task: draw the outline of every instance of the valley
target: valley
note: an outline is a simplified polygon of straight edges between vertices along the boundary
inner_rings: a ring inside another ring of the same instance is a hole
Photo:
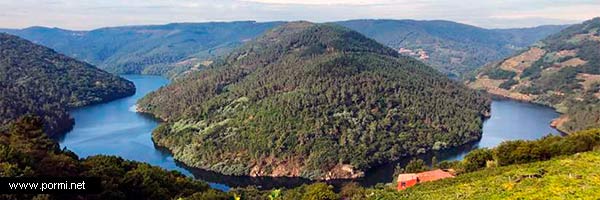
[[[0,186],[0,199],[64,200],[103,199],[251,200],[464,199],[591,199],[600,197],[594,190],[600,188],[598,165],[600,158],[600,17],[593,18],[584,9],[575,17],[562,9],[554,19],[525,17],[521,14],[542,13],[552,6],[541,3],[454,2],[447,4],[436,2],[309,2],[233,1],[213,2],[209,10],[203,1],[119,2],[68,1],[40,2],[44,11],[13,9],[24,3],[17,1],[2,3],[0,10],[9,20],[0,20],[0,29]],[[80,179],[90,183],[88,188],[37,188],[36,183],[58,185]],[[399,11],[404,16],[430,15],[407,19],[386,19]],[[46,11],[54,12],[41,22],[37,17]],[[94,16],[108,9],[116,15]],[[370,12],[379,18],[356,18]],[[356,13],[344,14],[354,8],[362,8]],[[225,14],[217,19],[212,18],[215,12]],[[25,2],[33,9],[38,3]],[[587,8],[600,4],[586,3]]]
[[[240,187],[255,186],[265,189],[279,188],[283,187],[290,188],[313,182],[306,179],[239,176],[230,176],[204,170],[191,168],[175,161],[170,153],[154,145],[151,138],[151,132],[160,122],[144,114],[136,113],[134,107],[137,101],[146,94],[167,84],[168,80],[157,76],[141,75],[125,75],[124,78],[133,82],[137,88],[136,95],[102,104],[83,107],[70,112],[76,122],[72,131],[66,134],[59,142],[61,146],[71,150],[81,157],[85,157],[102,154],[119,156],[124,158],[147,163],[169,170],[175,170],[200,180],[207,181],[212,188],[227,191],[232,187]],[[558,116],[551,108],[507,100],[494,100],[491,105],[491,117],[484,122],[481,140],[471,144],[438,152],[428,153],[416,157],[429,161],[434,155],[441,161],[461,160],[467,153],[476,148],[488,148],[496,146],[502,141],[522,139],[531,140],[540,138],[548,134],[559,134],[556,130],[549,127],[550,121]],[[414,157],[407,157],[398,161],[381,165],[366,172],[365,177],[356,180],[363,186],[367,187],[382,183],[391,183],[396,164],[404,165]],[[335,180],[328,183],[340,186],[350,180]]]

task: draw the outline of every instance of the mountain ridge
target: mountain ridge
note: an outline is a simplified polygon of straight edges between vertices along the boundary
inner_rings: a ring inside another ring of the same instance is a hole
[[[453,76],[461,76],[487,63],[498,60],[510,55],[516,50],[526,47],[549,34],[558,31],[566,26],[554,25],[515,29],[487,29],[465,24],[444,20],[350,20],[337,23],[355,30],[395,49],[420,58],[420,59],[443,73]],[[522,34],[524,32],[529,34]]]
[[[143,25],[101,28],[88,31],[72,31],[56,28],[34,27],[23,29],[11,29],[3,31],[21,36],[59,51],[67,55],[89,62],[114,73],[129,73],[158,74],[172,77],[191,71],[202,70],[217,58],[225,55],[249,40],[284,22],[269,22],[239,21],[233,22],[184,23],[174,23],[162,25]],[[473,69],[511,54],[519,47],[526,47],[549,33],[557,31],[563,26],[549,26],[519,29],[485,29],[455,22],[438,20],[429,21],[417,20],[351,20],[347,21],[331,22],[347,26],[399,51],[403,48],[413,53],[414,57],[419,57],[419,52],[429,57],[424,61],[440,71],[453,76],[460,76]],[[411,37],[406,41],[398,43],[397,37],[407,33],[406,26],[420,33]],[[171,38],[165,38],[156,30],[169,31],[181,30]],[[449,38],[443,38],[448,29],[458,33]],[[374,24],[388,23],[389,27],[379,27]],[[136,30],[148,30],[146,34],[137,33]],[[480,33],[488,36],[484,37],[469,32]],[[151,40],[160,40],[162,44],[157,44]],[[515,49],[509,48],[511,43],[515,43]],[[197,34],[203,30],[207,30],[206,34]],[[484,39],[478,42],[469,41],[470,37],[475,41]],[[459,27],[466,27],[468,31],[464,31]],[[150,33],[156,36],[148,39]],[[54,38],[49,41],[43,38]],[[484,53],[478,53],[478,48]],[[511,41],[511,36],[516,41]]]

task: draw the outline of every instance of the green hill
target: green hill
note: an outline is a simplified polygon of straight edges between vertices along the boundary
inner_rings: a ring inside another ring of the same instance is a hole
[[[554,107],[565,114],[553,124],[565,132],[570,132],[587,128],[600,126],[600,47],[600,17],[583,23],[571,26],[556,34],[551,35],[530,48],[504,60],[481,69],[468,83],[472,88],[483,89],[493,94],[526,101],[530,101]]]
[[[28,114],[43,117],[46,130],[50,135],[54,135],[65,132],[73,126],[73,120],[68,113],[68,109],[112,100],[133,94],[135,90],[133,83],[98,69],[93,66],[57,53],[52,50],[11,35],[0,33],[0,124],[5,125],[21,116]]]
[[[248,43],[205,71],[189,75],[141,99],[137,108],[168,121],[155,130],[153,137],[157,144],[166,147],[172,151],[177,159],[189,165],[228,174],[259,176],[298,176],[314,179],[349,178],[362,176],[362,172],[374,165],[409,155],[456,146],[480,139],[483,116],[489,111],[489,100],[482,95],[450,80],[424,64],[409,57],[401,56],[395,51],[346,28],[330,24],[314,24],[303,22],[293,22],[272,30],[255,40]]]

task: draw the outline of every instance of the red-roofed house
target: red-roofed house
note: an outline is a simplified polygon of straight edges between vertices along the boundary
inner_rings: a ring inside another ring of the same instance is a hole
[[[434,181],[447,178],[451,178],[455,176],[453,175],[447,171],[439,169],[435,169],[437,170],[433,170],[419,173],[415,174],[414,173],[406,174],[400,174],[397,179],[398,183],[397,190],[403,190],[407,188],[415,185],[418,183]]]
[[[409,174],[402,174],[398,175],[397,182],[398,180],[397,190],[403,190],[409,187],[411,187],[417,184],[418,181],[417,174],[411,173]]]

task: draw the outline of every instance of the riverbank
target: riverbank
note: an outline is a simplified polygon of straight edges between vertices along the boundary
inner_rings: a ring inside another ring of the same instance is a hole
[[[65,135],[68,136],[59,142],[61,147],[65,147],[74,152],[80,157],[102,154],[119,156],[128,159],[143,162],[169,170],[175,170],[197,179],[207,181],[214,188],[227,191],[230,187],[239,187],[254,186],[262,189],[283,188],[290,188],[313,182],[307,179],[286,177],[265,177],[231,176],[200,169],[188,167],[176,161],[170,153],[156,146],[151,137],[151,132],[161,123],[157,119],[148,115],[137,113],[134,104],[146,94],[167,84],[168,80],[161,77],[151,76],[124,76],[136,84],[138,90],[135,95],[106,103],[84,107],[71,111],[76,123],[73,130]],[[559,115],[552,109],[528,103],[522,103],[510,100],[494,100],[492,104],[491,115],[483,124],[481,139],[469,144],[455,148],[413,156],[404,157],[397,161],[375,166],[366,171],[364,178],[335,180],[328,181],[331,185],[338,186],[348,182],[356,182],[363,186],[371,186],[381,183],[391,183],[395,165],[403,166],[410,160],[416,157],[428,161],[435,156],[438,161],[449,160],[459,160],[467,153],[476,148],[492,147],[506,140],[524,139],[528,140],[540,138],[549,133],[559,133],[547,124]]]
[[[526,98],[512,98],[514,97],[510,95],[506,95],[495,93],[490,93],[488,90],[488,94],[490,94],[491,95],[493,99],[502,100],[512,100],[527,103],[535,104],[551,108],[558,113],[560,113],[560,116],[552,120],[549,124],[552,127],[557,130],[562,134],[565,135],[569,134],[568,131],[564,130],[562,127],[565,123],[569,121],[569,117],[566,113],[560,112],[561,111],[557,108],[551,105],[546,104],[535,101],[532,100],[534,99]]]

